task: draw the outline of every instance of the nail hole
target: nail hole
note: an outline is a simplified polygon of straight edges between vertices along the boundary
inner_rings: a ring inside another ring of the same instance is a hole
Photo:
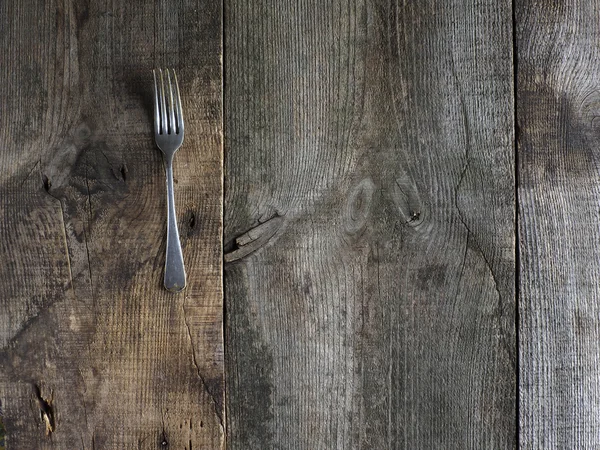
[[[169,444],[169,443],[167,440],[165,432],[163,428],[161,435],[161,440],[160,444],[161,448],[166,449],[168,448]]]
[[[123,181],[126,181],[128,172],[127,166],[126,165],[122,165],[120,168],[120,171],[122,178]]]
[[[43,187],[46,192],[50,192],[49,191],[52,185],[50,181],[46,175],[44,174],[42,174]]]

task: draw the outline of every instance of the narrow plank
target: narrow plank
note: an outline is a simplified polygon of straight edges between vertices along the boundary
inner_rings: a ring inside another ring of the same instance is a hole
[[[3,81],[0,92],[0,256],[6,263],[0,267],[0,413],[7,449],[145,449],[149,448],[212,449],[224,447],[224,384],[222,315],[222,3],[200,0],[149,3],[27,0],[0,4],[0,70]],[[152,137],[152,73],[153,67],[174,67],[178,71],[186,122],[186,140],[175,158],[176,202],[188,279],[187,291],[177,296],[162,289],[166,231],[166,194],[162,160]]]
[[[520,425],[521,447],[525,449],[552,448],[597,448],[600,429],[600,392],[598,388],[598,372],[600,329],[600,299],[599,228],[600,174],[598,166],[599,123],[597,119],[600,103],[598,48],[600,2],[596,1],[551,2],[543,5],[525,0],[517,3],[518,72],[519,178],[519,241],[521,258],[520,299]]]
[[[372,1],[280,2],[228,0],[225,4],[225,109],[226,135],[225,188],[225,266],[228,444],[231,449],[515,448],[516,444],[515,375],[515,194],[513,125],[512,10],[510,1],[446,2],[431,0],[423,2]]]

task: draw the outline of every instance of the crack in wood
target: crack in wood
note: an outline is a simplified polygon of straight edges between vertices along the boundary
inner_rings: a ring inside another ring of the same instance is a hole
[[[507,354],[512,368],[515,373],[517,369],[515,358],[508,341],[504,332],[504,327],[501,322],[502,314],[502,296],[499,289],[499,284],[491,265],[482,249],[476,239],[474,234],[468,226],[457,203],[456,205],[459,219],[467,231],[467,244],[470,235],[473,239],[473,244],[482,258],[492,280],[494,289],[497,295],[497,311],[494,315],[498,322],[498,326],[501,332],[501,344]]]
[[[197,362],[195,353],[195,349],[192,336],[190,327],[187,321],[187,317],[185,309],[185,305],[182,303],[183,318],[187,331],[187,333],[190,343],[192,355],[192,360],[193,364],[196,369],[197,375],[205,391],[212,401],[214,406],[215,412],[219,420],[220,425],[224,430],[224,423],[220,405],[213,393],[211,392],[207,383],[204,377],[201,372],[200,368]]]
[[[88,220],[88,227],[91,222],[91,221],[93,217],[93,212],[92,208],[91,195],[89,184],[88,168],[86,164],[85,171],[85,180],[87,192],[88,208],[89,219]]]
[[[88,267],[88,271],[90,283],[90,287],[93,303],[95,304],[94,288],[92,275],[90,254],[88,240],[88,232],[84,225],[83,230],[84,237]],[[88,201],[89,215],[87,228],[90,229],[93,215],[92,207],[91,202],[91,197],[89,185],[88,171],[86,166],[85,176],[86,180],[86,184]]]
[[[65,250],[67,261],[67,265],[69,273],[70,284],[74,294],[75,294],[75,289],[73,280],[72,267],[68,244],[67,235],[66,224],[64,218],[64,211],[62,201],[59,200],[60,212],[61,221],[62,227]]]
[[[44,189],[46,193],[58,202],[60,209],[60,213],[63,236],[67,261],[67,265],[69,273],[69,277],[73,293],[75,293],[75,289],[73,280],[72,267],[68,243],[67,232],[65,218],[64,208],[61,200],[50,192],[52,184],[48,177],[42,173],[41,175]],[[86,243],[87,246],[87,240]],[[89,263],[89,257],[88,260]]]
[[[465,161],[458,181],[454,191],[454,200],[458,215],[460,221],[467,231],[467,243],[470,235],[473,239],[473,244],[480,254],[485,264],[492,279],[494,288],[497,295],[497,311],[494,315],[498,321],[498,325],[501,335],[501,344],[507,355],[512,368],[515,373],[517,369],[516,365],[516,361],[505,333],[503,324],[501,323],[502,313],[502,296],[499,289],[499,284],[491,265],[484,252],[467,223],[464,215],[459,205],[459,192],[465,177],[471,161],[470,153],[471,155],[472,145],[471,140],[472,132],[464,99],[464,94],[460,86],[459,80],[456,72],[454,60],[452,58],[451,71],[455,80],[459,93],[458,98],[460,103],[465,137]]]
[[[21,188],[25,183],[31,176],[34,172],[36,168],[41,162],[39,159],[28,173],[23,180],[20,185]]]
[[[17,343],[26,331],[31,328],[32,325],[38,320],[45,310],[42,309],[35,315],[29,318],[23,322],[19,330],[10,338],[5,346],[1,348],[3,352],[10,347],[17,344]],[[1,354],[0,354],[0,355],[5,356]]]

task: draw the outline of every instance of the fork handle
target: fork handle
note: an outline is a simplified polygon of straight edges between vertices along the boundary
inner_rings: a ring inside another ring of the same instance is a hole
[[[166,260],[165,264],[164,285],[166,289],[173,292],[177,292],[183,290],[186,285],[186,277],[183,257],[176,218],[173,179],[173,157],[165,157],[167,188],[168,217],[167,230]]]

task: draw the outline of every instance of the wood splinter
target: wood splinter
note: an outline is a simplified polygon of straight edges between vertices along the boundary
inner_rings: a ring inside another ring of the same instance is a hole
[[[42,397],[41,392],[39,386],[34,385],[34,389],[36,397],[40,410],[40,414],[41,418],[45,425],[46,435],[48,436],[55,430],[54,417],[52,408],[51,404],[52,402],[52,398],[48,401]]]

